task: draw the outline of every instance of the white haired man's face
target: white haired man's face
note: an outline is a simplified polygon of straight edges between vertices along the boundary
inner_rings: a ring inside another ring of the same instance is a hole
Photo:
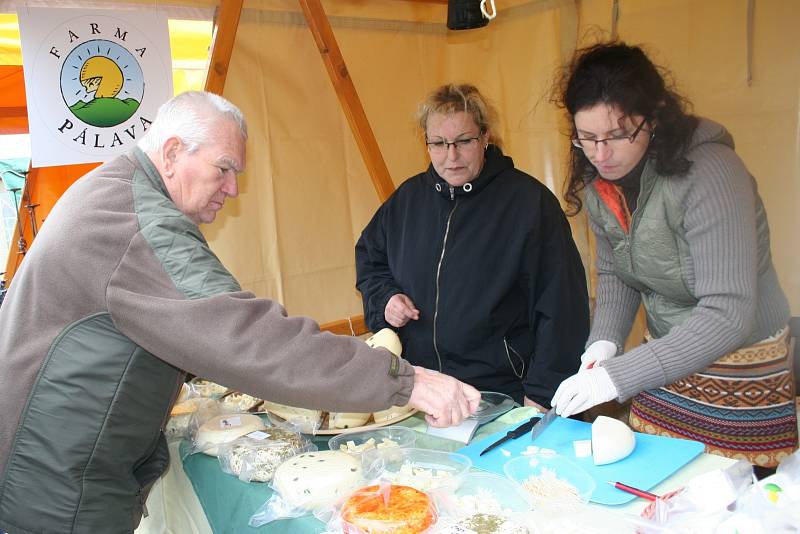
[[[223,206],[226,198],[238,196],[238,188],[237,175],[245,169],[245,141],[237,125],[233,121],[221,119],[212,129],[214,136],[211,142],[201,145],[193,152],[188,152],[181,142],[175,150],[175,155],[165,180],[172,199],[181,212],[197,224],[207,224],[214,221],[217,213]]]

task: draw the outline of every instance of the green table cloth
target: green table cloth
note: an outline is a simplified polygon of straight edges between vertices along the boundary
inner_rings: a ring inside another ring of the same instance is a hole
[[[325,532],[325,525],[312,516],[277,521],[255,528],[247,526],[249,519],[262,504],[274,494],[267,483],[246,483],[221,471],[217,458],[201,454],[186,455],[190,445],[184,441],[180,448],[185,472],[206,514],[209,524],[215,534],[272,533],[310,534]],[[415,447],[447,451],[454,451],[464,447],[463,443],[425,434],[427,425],[421,413],[396,424],[419,431]],[[478,428],[473,440],[479,440],[508,426],[526,419],[537,413],[535,408],[519,407]],[[332,436],[314,436],[313,440],[320,450],[327,450],[327,440]]]

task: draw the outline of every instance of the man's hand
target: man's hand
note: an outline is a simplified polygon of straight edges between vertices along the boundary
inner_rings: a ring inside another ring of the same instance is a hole
[[[557,414],[563,417],[567,417],[584,411],[599,404],[612,400],[618,396],[618,392],[607,371],[601,366],[580,371],[563,381],[559,386],[551,402]]]
[[[399,293],[392,296],[387,303],[384,315],[387,322],[392,326],[399,328],[407,324],[409,320],[419,320],[419,311],[408,296]]]
[[[471,386],[442,373],[420,367],[414,365],[415,373],[414,387],[408,404],[425,413],[427,422],[434,427],[446,427],[460,424],[467,417],[477,410],[481,397],[480,392]]]

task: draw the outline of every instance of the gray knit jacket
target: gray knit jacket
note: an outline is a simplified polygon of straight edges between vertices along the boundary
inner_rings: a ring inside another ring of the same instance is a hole
[[[598,281],[596,309],[587,346],[600,339],[615,342],[621,355],[601,363],[617,388],[619,401],[623,401],[644,390],[664,386],[708,366],[724,354],[771,336],[788,323],[789,305],[780,287],[771,258],[766,214],[754,180],[734,151],[733,138],[720,124],[701,119],[686,157],[693,163],[687,176],[659,176],[650,160],[643,169],[637,208],[632,215],[630,232],[626,236],[591,184],[585,191],[591,226],[596,236]],[[640,303],[644,300],[650,331],[656,339],[621,354]]]

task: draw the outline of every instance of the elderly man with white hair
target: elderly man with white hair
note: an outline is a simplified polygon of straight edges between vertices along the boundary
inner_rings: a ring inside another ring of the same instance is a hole
[[[17,533],[132,532],[139,520],[148,489],[168,465],[169,453],[161,430],[187,371],[250,394],[294,406],[341,411],[368,412],[408,403],[428,414],[429,423],[439,426],[456,424],[476,410],[481,394],[450,377],[412,366],[386,350],[370,348],[359,339],[320,332],[317,324],[308,318],[288,317],[280,304],[245,292],[212,252],[197,225],[212,222],[227,198],[238,195],[237,176],[245,167],[246,124],[239,110],[226,99],[207,93],[189,91],[164,104],[138,148],[103,165],[76,181],[53,208],[15,277],[0,312],[0,531]]]

